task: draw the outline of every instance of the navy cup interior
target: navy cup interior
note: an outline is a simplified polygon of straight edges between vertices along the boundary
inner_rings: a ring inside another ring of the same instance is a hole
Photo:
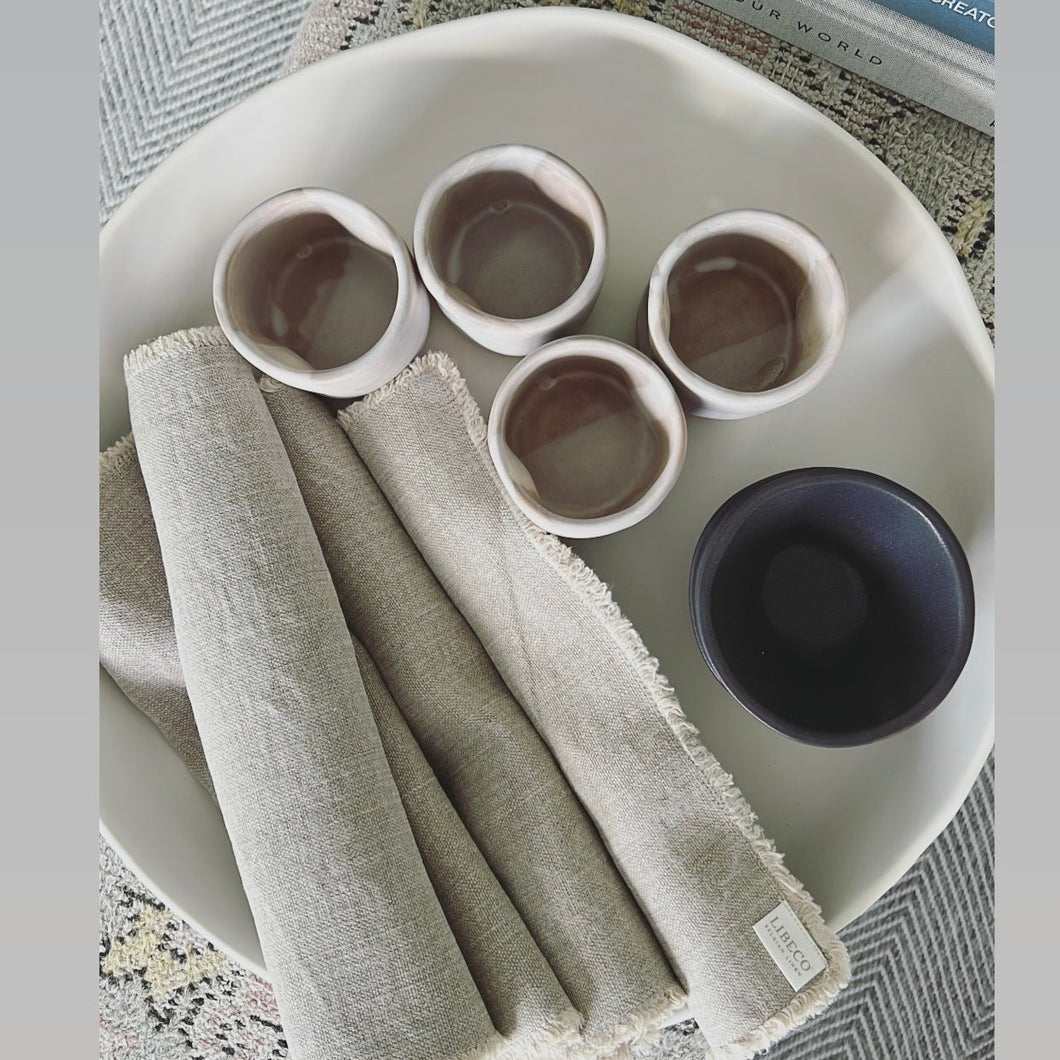
[[[894,482],[866,472],[825,467],[787,472],[752,485],[728,500],[708,523],[696,548],[689,588],[693,625],[702,654],[719,680],[747,709],[779,732],[805,742],[829,746],[864,744],[914,724],[940,703],[957,679],[970,649],[974,617],[971,575],[960,543],[939,514],[921,498]]]

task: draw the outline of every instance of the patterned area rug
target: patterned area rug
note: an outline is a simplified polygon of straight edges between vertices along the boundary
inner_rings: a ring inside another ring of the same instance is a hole
[[[101,222],[105,221],[140,180],[191,132],[278,75],[335,51],[426,25],[489,10],[530,4],[475,0],[262,0],[173,0],[147,5],[134,0],[101,0]],[[853,982],[828,1013],[770,1050],[770,1060],[980,1060],[993,1056],[993,768],[992,758],[956,819],[895,888],[842,934],[853,960]],[[147,891],[100,840],[100,1055],[105,1060],[263,1060],[287,1057],[286,1046],[269,984],[233,965]],[[707,43],[810,102],[866,145],[912,189],[944,231],[963,267],[988,329],[993,329],[993,140],[691,0],[588,4],[640,15]],[[636,1052],[638,1060],[699,1060],[706,1043],[691,1021],[666,1031],[657,1043]]]
[[[993,765],[991,760],[956,819],[893,890],[841,934],[852,957],[852,983],[828,1012],[768,1051],[769,1060],[988,1060],[993,1057],[993,826]],[[266,1060],[288,1056],[269,984],[229,962],[145,889],[101,839],[100,1052],[102,1060]],[[691,1020],[666,1030],[657,1042],[634,1052],[635,1060],[703,1060],[706,1043]]]

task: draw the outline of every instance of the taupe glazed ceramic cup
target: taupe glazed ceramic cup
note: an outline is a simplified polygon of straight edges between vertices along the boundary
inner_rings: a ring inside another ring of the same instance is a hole
[[[660,369],[644,355],[622,343],[598,336],[578,336],[554,341],[524,359],[507,376],[494,398],[488,425],[488,447],[499,476],[516,505],[539,527],[567,538],[592,538],[620,531],[644,519],[660,505],[675,484],[684,461],[686,445],[686,417],[670,383]]]
[[[770,411],[801,397],[819,384],[837,360],[848,318],[845,283],[830,252],[808,228],[782,215],[758,210],[734,210],[710,217],[685,230],[666,248],[653,269],[637,321],[638,345],[662,365],[690,414],[711,418],[736,419]]]
[[[244,217],[223,243],[214,270],[213,295],[218,321],[235,348],[255,367],[289,386],[333,397],[350,398],[361,396],[393,379],[422,349],[430,320],[430,301],[406,244],[388,223],[364,205],[327,189],[305,188],[288,191],[265,201]]]
[[[556,338],[577,332],[592,311],[603,283],[607,257],[607,225],[603,207],[593,188],[576,170],[555,155],[533,146],[510,144],[485,148],[463,157],[438,175],[427,188],[418,207],[414,231],[414,254],[425,284],[444,315],[471,339],[490,350],[519,357]]]

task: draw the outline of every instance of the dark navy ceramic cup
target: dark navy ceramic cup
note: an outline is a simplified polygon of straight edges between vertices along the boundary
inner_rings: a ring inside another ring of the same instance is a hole
[[[787,472],[754,483],[730,498],[709,521],[697,544],[690,579],[690,603],[694,631],[705,660],[721,683],[750,712],[777,731],[802,742],[835,747],[869,743],[907,728],[930,713],[947,696],[967,660],[975,622],[971,573],[962,546],[938,512],[923,499],[897,483],[865,471],[813,467]]]

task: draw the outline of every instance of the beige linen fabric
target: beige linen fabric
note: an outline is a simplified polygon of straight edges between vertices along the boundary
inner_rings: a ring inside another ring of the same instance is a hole
[[[273,982],[292,1056],[304,1060],[358,1058],[435,1060],[474,1053],[495,1042],[495,1030],[424,869],[368,704],[350,635],[289,462],[251,371],[213,328],[159,340],[128,355],[125,365],[132,425],[165,567],[181,667],[210,771]]]
[[[354,640],[363,679],[388,759],[420,850],[439,899],[471,969],[495,1025],[511,1045],[500,1054],[507,1060],[519,1057],[559,1055],[576,1042],[582,1017],[573,1007],[538,947],[482,856],[438,782],[365,647]]]
[[[100,662],[131,702],[154,722],[168,742],[176,749],[189,771],[214,796],[214,791],[179,660],[167,584],[149,500],[131,434],[101,455],[99,493],[100,515],[99,572],[100,615],[99,620]]]
[[[498,1060],[554,1055],[577,1041],[582,1017],[571,1005],[532,937],[444,794],[363,645],[354,641],[359,667],[385,753],[428,874],[493,1021],[507,1042],[497,1044]],[[132,436],[128,436],[102,456],[100,479],[101,534],[100,633],[102,663],[133,703],[155,722],[194,776],[213,794],[213,787],[181,671],[161,553]]]
[[[362,644],[354,640],[359,667],[385,753],[428,874],[497,1030],[508,1040],[498,1044],[497,1060],[550,1055],[577,1041],[582,1016],[574,1010],[532,937],[444,794]],[[213,786],[181,672],[161,553],[132,436],[128,436],[102,456],[100,473],[101,555],[100,604],[101,662],[133,704],[153,720],[196,778],[213,794]]]
[[[572,1003],[584,1015],[583,1044],[591,1055],[636,1040],[641,1032],[662,1025],[684,996],[660,947],[591,822],[548,749],[500,677],[478,639],[439,584],[325,404],[309,394],[264,379],[265,399],[289,456],[351,630],[364,643],[426,757],[485,858],[515,905]],[[518,623],[507,626],[505,635],[517,641],[536,634]],[[424,437],[424,458],[431,459],[432,442]]]
[[[683,997],[682,985],[716,1057],[749,1057],[828,1004],[849,976],[845,951],[756,825],[741,795],[699,741],[646,650],[593,574],[560,542],[530,525],[506,499],[486,454],[484,423],[453,364],[441,354],[423,356],[396,381],[333,418],[320,400],[264,379],[261,389],[216,328],[163,338],[126,358],[136,448],[127,439],[101,458],[101,656],[120,686],[156,723],[207,787],[213,781],[256,921],[294,1058],[608,1056],[660,1025]],[[784,899],[826,954],[827,967],[798,992],[790,987],[751,929]]]
[[[421,357],[392,383],[340,413],[339,420],[404,527],[548,745],[597,826],[688,989],[693,1014],[717,1055],[744,1056],[759,1050],[829,1003],[850,975],[846,951],[760,830],[738,790],[698,739],[649,653],[594,574],[562,543],[530,524],[506,497],[487,454],[484,421],[453,364],[442,354]],[[828,967],[795,993],[753,932],[753,925],[783,901],[787,901],[823,952]]]

